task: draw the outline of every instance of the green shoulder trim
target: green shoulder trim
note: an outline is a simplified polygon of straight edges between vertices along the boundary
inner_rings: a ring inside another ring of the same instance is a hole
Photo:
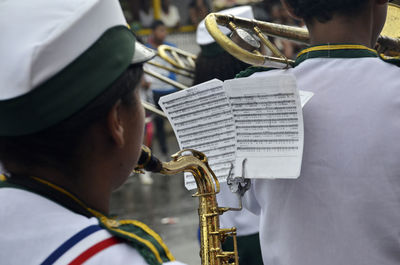
[[[175,259],[172,255],[160,236],[151,229],[146,225],[138,221],[132,220],[122,220],[120,221],[113,219],[108,218],[104,216],[98,216],[99,221],[101,226],[108,230],[113,235],[124,240],[138,251],[139,251],[143,258],[151,265],[160,265],[165,262],[174,261]]]
[[[7,180],[6,182],[6,177],[2,174],[0,174],[0,188],[13,188],[22,189],[22,188],[18,186],[8,182]]]
[[[238,73],[235,77],[236,78],[241,78],[248,77],[257,72],[262,72],[266,71],[275,70],[276,68],[267,67],[257,66],[251,66],[246,69]]]
[[[384,54],[380,54],[380,56],[379,56],[382,60],[386,62],[397,66],[400,67],[400,56],[393,57],[382,55]]]
[[[13,183],[8,182],[6,176],[2,174],[0,174],[0,188],[13,188],[27,191],[31,191],[29,189],[18,185]]]
[[[366,47],[362,45],[346,44],[326,44],[324,45],[320,45],[312,46],[301,51],[298,55],[295,62],[295,67],[304,61],[311,58],[356,58],[375,57],[379,57],[376,51],[372,49]]]

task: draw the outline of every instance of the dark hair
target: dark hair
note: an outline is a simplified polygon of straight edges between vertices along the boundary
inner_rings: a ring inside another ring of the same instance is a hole
[[[211,57],[205,56],[200,53],[197,58],[196,61],[195,77],[194,80],[193,85],[199,84],[215,78],[219,79],[223,81],[225,80],[234,78],[236,74],[250,66],[247,64],[237,59],[224,50],[223,52],[215,56]]]
[[[197,2],[196,0],[192,0],[189,4],[189,8],[190,7],[194,8],[197,7]],[[203,0],[203,4],[207,7],[208,10],[210,10],[210,6],[208,2],[209,1]]]
[[[151,28],[152,30],[156,30],[157,28],[161,26],[165,26],[164,22],[160,20],[156,20],[152,22]]]
[[[81,144],[91,125],[106,119],[107,115],[114,104],[119,100],[126,106],[132,106],[136,103],[132,92],[139,82],[143,72],[142,65],[138,64],[130,67],[109,87],[81,110],[72,116],[58,124],[43,131],[25,136],[5,137],[0,137],[0,160],[6,169],[9,162],[22,166],[24,170],[28,170],[36,166],[47,166],[56,167],[66,172],[79,165],[80,161],[76,161]]]
[[[285,0],[293,9],[294,14],[299,17],[303,18],[307,22],[311,22],[312,19],[316,19],[318,21],[322,23],[326,22],[332,19],[332,18],[335,13],[345,15],[351,15],[359,13],[365,6],[368,1],[366,0]]]

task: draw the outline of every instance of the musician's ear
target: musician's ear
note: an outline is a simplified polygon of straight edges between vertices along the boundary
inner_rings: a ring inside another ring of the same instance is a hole
[[[286,0],[281,0],[281,2],[284,8],[286,9],[289,14],[289,15],[295,19],[299,20],[303,20],[303,19],[295,15],[293,7],[288,4]]]
[[[122,108],[121,104],[121,100],[118,100],[111,109],[107,117],[107,128],[113,142],[119,147],[123,147],[125,143],[124,128],[124,123],[122,118],[121,109]]]

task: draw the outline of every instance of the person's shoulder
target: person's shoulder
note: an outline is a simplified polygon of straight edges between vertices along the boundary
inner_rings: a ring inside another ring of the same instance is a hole
[[[145,46],[154,50],[155,50],[155,47],[150,43],[148,42],[144,44]]]
[[[176,44],[170,42],[164,41],[163,44],[174,47],[178,47],[177,46]]]
[[[256,66],[251,66],[238,73],[235,77],[236,78],[242,78],[249,77],[255,74],[255,73],[268,72],[272,70],[277,70],[277,68],[268,67]]]
[[[392,65],[396,65],[394,66],[400,67],[400,56],[393,57],[382,55],[380,55],[381,60],[382,60],[387,63]]]
[[[0,256],[0,260],[5,260],[12,264],[38,264],[49,257],[50,253],[61,246],[80,231],[82,231],[89,227],[97,227],[98,231],[103,229],[99,227],[99,221],[95,218],[89,218],[75,213],[48,199],[34,193],[25,190],[13,188],[2,188],[0,191],[0,199],[3,203],[0,206],[0,210],[3,214],[0,217],[1,226],[0,233],[4,238],[8,238],[7,243],[3,242]],[[40,245],[33,242],[41,242]]]

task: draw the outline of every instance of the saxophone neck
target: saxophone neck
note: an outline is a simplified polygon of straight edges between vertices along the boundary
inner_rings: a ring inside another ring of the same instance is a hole
[[[182,172],[188,172],[192,173],[195,179],[198,189],[197,195],[211,194],[215,194],[220,191],[220,187],[219,182],[217,178],[214,173],[209,166],[207,158],[203,153],[192,149],[184,149],[171,156],[172,160],[169,162],[162,162],[162,168],[160,173],[168,175],[176,174]],[[190,153],[186,155],[185,153]]]

